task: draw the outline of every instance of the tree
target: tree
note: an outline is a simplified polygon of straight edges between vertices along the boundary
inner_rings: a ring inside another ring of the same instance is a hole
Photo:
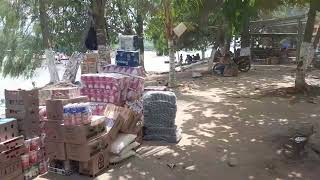
[[[320,7],[319,5],[320,5],[319,1],[315,0],[310,0],[310,6],[308,14],[307,24],[306,25],[304,34],[303,41],[300,48],[300,56],[297,62],[298,62],[297,68],[296,71],[295,88],[299,91],[305,91],[307,88],[307,84],[305,80],[306,72],[307,68],[310,64],[313,58],[314,51],[314,47],[312,43],[312,39],[315,21],[317,9],[318,11]]]

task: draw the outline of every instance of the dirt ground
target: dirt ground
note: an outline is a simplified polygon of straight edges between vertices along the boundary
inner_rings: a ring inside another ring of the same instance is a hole
[[[190,79],[190,72],[180,73],[178,76],[180,87],[175,90],[178,98],[178,109],[176,122],[183,132],[183,138],[178,144],[174,145],[158,143],[144,142],[143,146],[137,151],[139,155],[111,168],[95,179],[102,180],[139,180],[143,179],[152,180],[166,180],[175,179],[192,180],[197,179],[206,180],[253,180],[318,180],[320,176],[320,161],[316,154],[309,154],[293,159],[287,158],[278,152],[282,146],[282,139],[290,126],[296,123],[310,122],[314,123],[320,119],[320,96],[313,97],[311,102],[308,98],[291,95],[287,97],[271,96],[256,96],[270,89],[293,86],[294,80],[294,66],[255,66],[251,72],[239,74],[241,76],[228,78],[209,75],[196,79]],[[65,177],[51,174],[47,174],[37,179],[72,179],[76,180],[91,179],[83,176],[74,175],[70,177]],[[315,85],[320,83],[320,76],[319,71],[312,71],[308,78],[308,82]],[[165,75],[149,77],[150,84],[157,84]],[[174,168],[168,167],[170,163],[176,164]]]

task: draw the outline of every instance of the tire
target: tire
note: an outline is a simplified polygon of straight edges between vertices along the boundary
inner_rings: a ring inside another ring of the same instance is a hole
[[[238,65],[238,67],[239,71],[243,72],[247,72],[251,69],[251,65],[250,60],[245,59],[245,60],[240,62]]]
[[[217,63],[213,66],[212,71],[214,74],[218,74],[217,73],[215,70],[218,65],[218,63]]]

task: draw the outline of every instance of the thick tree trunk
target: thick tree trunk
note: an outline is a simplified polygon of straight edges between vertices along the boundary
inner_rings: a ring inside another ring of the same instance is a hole
[[[241,35],[241,48],[245,48],[250,46],[250,37],[249,30],[250,20],[248,16],[246,16],[248,17],[244,19],[246,19],[244,23],[243,23]]]
[[[101,68],[100,67],[105,65],[107,64],[111,64],[111,60],[109,47],[107,46],[106,39],[107,41],[106,32],[106,25],[105,12],[106,0],[92,0],[93,6],[93,11],[96,28],[97,38],[98,49],[99,57],[98,71],[100,72]]]
[[[307,86],[307,84],[305,80],[306,75],[306,71],[308,67],[312,61],[314,54],[314,48],[312,42],[311,44],[313,32],[315,19],[316,15],[316,1],[318,0],[311,0],[310,4],[310,8],[308,14],[308,18],[306,26],[304,35],[303,42],[301,45],[300,52],[300,56],[298,60],[298,66],[297,64],[296,74],[295,87],[298,91],[302,91],[306,90]]]
[[[313,42],[314,49],[317,49],[319,43],[320,37],[320,27],[319,25],[317,32],[316,37],[315,35],[314,44]]]
[[[165,24],[166,36],[168,41],[169,51],[169,63],[170,67],[169,72],[169,81],[168,83],[169,87],[174,87],[176,82],[175,69],[175,56],[174,41],[173,26],[171,4],[171,0],[164,0],[163,6],[164,5]]]
[[[47,49],[52,48],[52,45],[50,39],[50,33],[48,23],[48,16],[46,12],[46,5],[47,1],[45,0],[39,0],[39,5],[40,21],[40,25],[42,34],[43,44],[44,48]]]
[[[45,0],[39,0],[39,10],[40,16],[39,14],[40,20],[40,24],[43,42],[43,45],[45,49],[45,54],[49,71],[50,77],[50,83],[56,83],[60,81],[57,69],[55,65],[55,57],[54,53],[52,49],[52,45],[48,23],[48,16],[46,10],[47,1]]]
[[[143,68],[145,71],[144,64],[144,35],[143,20],[144,22],[143,17],[142,10],[143,9],[139,8],[137,10],[137,16],[136,20],[137,22],[137,26],[136,31],[139,38],[139,42],[140,58],[140,64]],[[142,1],[139,1],[139,5],[140,3]]]
[[[169,74],[169,87],[174,87],[176,82],[175,67],[175,55],[174,44],[173,40],[170,40],[168,44],[169,48],[169,63],[170,67]]]
[[[202,49],[201,52],[201,57],[203,61],[205,58],[205,49]]]
[[[216,52],[217,52],[217,46],[213,46],[212,49],[210,57],[208,61],[208,72],[211,72],[213,67],[213,64]]]

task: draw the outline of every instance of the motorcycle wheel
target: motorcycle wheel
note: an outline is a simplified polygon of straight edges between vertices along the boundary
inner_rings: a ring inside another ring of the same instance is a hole
[[[238,69],[242,72],[248,72],[251,68],[251,63],[247,61],[242,61],[244,62],[240,62],[238,66]]]

